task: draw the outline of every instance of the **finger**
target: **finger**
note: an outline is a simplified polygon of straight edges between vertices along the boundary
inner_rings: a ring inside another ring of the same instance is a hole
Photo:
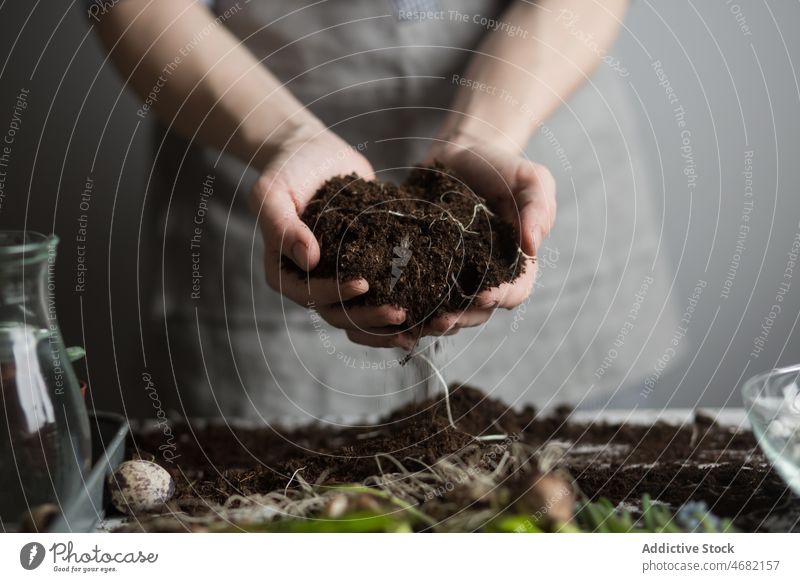
[[[515,220],[518,231],[521,235],[521,247],[526,254],[533,256],[554,225],[556,214],[555,182],[553,176],[543,165],[527,162],[517,173],[516,179],[518,212]]]
[[[363,294],[369,290],[369,283],[363,279],[340,282],[334,279],[326,279],[302,276],[292,273],[275,266],[268,266],[267,271],[267,281],[270,287],[293,301],[305,307],[313,307],[328,306],[335,303],[343,302]]]
[[[537,265],[533,259],[528,259],[523,274],[513,282],[501,284],[500,286],[485,290],[479,293],[475,300],[477,305],[493,305],[500,308],[511,309],[522,303],[532,292],[536,278],[537,272]]]
[[[358,329],[375,328],[400,325],[406,321],[406,313],[404,309],[389,305],[374,307],[365,307],[359,306],[347,307],[337,304],[317,308],[320,315],[329,323],[335,327],[345,329]]]
[[[423,332],[426,335],[438,335],[445,334],[450,331],[468,327],[474,327],[479,326],[487,322],[490,318],[493,312],[492,310],[482,309],[468,309],[460,312],[448,313],[433,319],[427,323]]]
[[[454,327],[444,331],[437,330],[433,329],[426,325],[423,328],[420,337],[438,337],[451,336],[456,334],[462,329],[459,327]]]
[[[412,350],[416,343],[416,338],[407,332],[398,332],[397,328],[387,327],[362,330],[350,329],[346,330],[348,338],[355,343],[370,347],[383,348],[401,348],[405,350]]]
[[[289,258],[302,269],[308,271],[316,266],[320,258],[320,250],[316,238],[309,228],[299,217],[299,210],[289,189],[281,179],[268,172],[260,177],[254,187],[256,194],[254,199],[259,201],[254,209],[258,214],[267,249],[272,249]]]

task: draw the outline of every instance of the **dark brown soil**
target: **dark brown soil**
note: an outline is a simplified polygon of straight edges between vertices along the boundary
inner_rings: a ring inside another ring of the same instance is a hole
[[[405,308],[408,314],[406,325],[414,325],[446,312],[459,311],[469,306],[472,298],[478,292],[515,279],[524,270],[524,261],[519,261],[519,238],[512,226],[491,213],[484,199],[475,194],[442,165],[414,169],[404,185],[364,180],[354,174],[332,179],[321,188],[302,214],[302,219],[314,233],[320,243],[321,261],[311,273],[313,277],[336,278],[341,281],[363,278],[369,282],[370,290],[355,300],[353,304],[380,305],[389,304]],[[295,272],[300,270],[286,259],[284,267]]]
[[[679,427],[660,422],[647,427],[628,424],[585,424],[568,421],[567,412],[543,417],[530,407],[516,412],[474,388],[460,387],[452,392],[451,401],[458,431],[448,425],[443,401],[436,398],[398,410],[373,427],[342,429],[312,426],[291,431],[270,429],[232,429],[224,425],[199,429],[187,425],[175,427],[179,456],[174,466],[164,464],[177,479],[177,499],[222,503],[232,494],[266,493],[286,486],[297,469],[308,483],[357,482],[378,473],[375,453],[390,453],[414,472],[477,443],[471,436],[502,432],[521,442],[538,448],[546,442],[559,443],[566,451],[562,463],[588,498],[608,497],[615,504],[623,502],[636,506],[645,493],[675,509],[688,500],[704,500],[716,515],[733,518],[736,526],[747,531],[769,529],[776,518],[784,517],[784,528],[798,528],[800,505],[760,453],[752,434],[721,427],[699,414],[694,422]],[[157,459],[162,433],[134,433],[134,442],[143,457]],[[486,442],[480,445],[488,450],[496,444]]]

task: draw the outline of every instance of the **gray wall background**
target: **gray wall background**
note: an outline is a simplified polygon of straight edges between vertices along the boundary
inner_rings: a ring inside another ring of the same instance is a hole
[[[800,138],[800,92],[795,64],[800,58],[800,3],[784,1],[697,2],[665,0],[635,2],[614,54],[630,72],[628,79],[640,105],[638,112],[663,212],[663,243],[675,272],[674,293],[683,308],[699,279],[708,282],[687,331],[693,358],[664,373],[646,406],[740,405],[737,387],[747,377],[759,371],[800,361],[800,341],[795,330],[800,309],[800,269],[790,281],[784,278],[790,247],[800,228]],[[28,90],[27,105],[13,139],[0,215],[0,227],[56,231],[63,240],[59,258],[59,319],[68,344],[86,344],[90,358],[80,366],[80,374],[90,380],[95,405],[136,414],[152,410],[143,387],[136,290],[137,274],[146,289],[151,268],[138,241],[152,126],[136,118],[137,99],[123,89],[113,69],[103,65],[104,56],[79,5],[68,0],[4,2],[0,6],[0,137],[7,134],[19,92]],[[680,131],[652,65],[659,60],[686,112],[697,172],[697,188],[689,195],[680,146]],[[76,291],[78,216],[88,214],[86,291]],[[745,199],[745,155],[752,150],[753,207],[743,248],[737,249]],[[758,358],[750,355],[782,282],[790,283]],[[94,182],[88,211],[79,206],[88,176]],[[732,279],[728,298],[721,295],[726,279]],[[146,245],[148,228],[143,224],[142,239]],[[734,276],[728,274],[740,253]]]

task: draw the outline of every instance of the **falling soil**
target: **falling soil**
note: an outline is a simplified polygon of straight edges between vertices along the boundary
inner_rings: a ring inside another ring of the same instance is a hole
[[[517,412],[476,389],[462,386],[452,388],[451,403],[457,430],[448,424],[444,401],[439,397],[401,408],[370,427],[344,428],[316,425],[290,430],[271,428],[235,428],[224,425],[175,425],[179,456],[173,465],[165,465],[177,481],[177,500],[204,510],[206,504],[222,504],[232,495],[263,494],[298,484],[291,478],[299,473],[308,484],[356,483],[380,472],[376,453],[389,453],[412,471],[421,470],[477,445],[488,452],[497,443],[474,440],[474,436],[502,433],[517,442],[539,449],[547,443],[564,451],[559,464],[572,475],[583,494],[593,500],[606,496],[612,503],[638,506],[644,493],[675,510],[688,500],[703,500],[716,515],[732,518],[735,526],[746,531],[766,531],[780,517],[784,528],[798,528],[800,505],[758,449],[752,433],[720,426],[700,413],[690,422],[679,426],[660,422],[650,425],[603,423],[586,424],[570,421],[568,408],[544,417],[529,407]],[[163,432],[136,431],[129,449],[145,458],[158,459]],[[512,477],[507,484],[512,491],[517,488]]]
[[[301,217],[313,232],[320,244],[321,260],[310,276],[346,281],[361,278],[369,281],[370,291],[352,301],[354,305],[393,305],[407,309],[406,326],[422,323],[435,316],[465,309],[477,292],[514,280],[524,270],[525,262],[520,260],[519,238],[513,227],[492,213],[485,200],[474,193],[449,170],[438,164],[413,170],[404,185],[364,180],[354,174],[334,178],[324,184],[309,203]],[[294,272],[300,271],[290,260],[284,260],[284,268]]]

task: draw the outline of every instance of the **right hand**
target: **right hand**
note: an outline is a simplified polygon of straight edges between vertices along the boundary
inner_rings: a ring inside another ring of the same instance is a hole
[[[343,282],[297,275],[281,269],[281,256],[287,257],[304,271],[313,270],[321,259],[318,240],[300,217],[306,205],[327,180],[336,176],[355,173],[366,180],[374,179],[373,169],[367,159],[330,131],[315,127],[296,134],[284,141],[256,182],[250,196],[251,206],[258,216],[265,245],[265,271],[268,285],[289,299],[305,307],[314,309],[332,326],[346,330],[350,341],[372,347],[400,347],[411,350],[415,342],[412,335],[398,327],[406,320],[406,314],[403,309],[388,305],[376,307],[362,306],[345,308],[342,303],[368,291],[370,286],[364,278]]]

